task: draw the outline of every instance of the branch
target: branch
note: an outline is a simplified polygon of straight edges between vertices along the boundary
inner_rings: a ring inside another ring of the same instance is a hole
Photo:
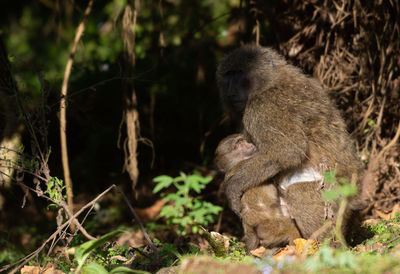
[[[68,160],[67,144],[66,129],[66,103],[68,84],[69,79],[71,72],[73,61],[74,55],[75,55],[78,43],[85,29],[87,18],[91,11],[93,4],[94,0],[90,0],[84,14],[82,21],[79,25],[76,32],[73,45],[70,54],[70,56],[67,62],[64,75],[61,92],[60,109],[60,137],[61,141],[62,163],[63,167],[65,184],[66,184],[67,199],[68,207],[73,214],[73,187],[72,182],[70,176],[70,172]],[[75,230],[75,225],[73,223],[70,228],[73,233]]]
[[[19,266],[13,269],[10,273],[14,273],[26,263],[33,258],[39,253],[40,253],[45,246],[51,241],[55,239],[57,235],[59,235],[62,230],[67,227],[72,223],[73,219],[75,219],[85,210],[91,206],[92,206],[102,197],[114,187],[114,184],[100,194],[94,199],[83,207],[76,213],[72,216],[74,217],[70,219],[60,226],[58,228],[38,249],[25,257],[16,262],[9,265],[3,266],[5,267],[0,268],[0,272],[4,271],[15,265],[20,264]]]

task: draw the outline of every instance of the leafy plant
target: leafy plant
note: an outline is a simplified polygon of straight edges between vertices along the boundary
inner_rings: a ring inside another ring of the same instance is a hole
[[[90,254],[97,248],[107,243],[110,239],[124,232],[120,230],[116,230],[102,236],[98,239],[89,241],[82,244],[75,249],[75,258],[78,264],[76,271],[76,273],[80,273],[81,270],[83,274],[84,273],[99,273],[103,274],[110,273],[147,273],[149,272],[133,270],[127,267],[120,266],[112,269],[111,271],[107,271],[103,264],[107,261],[106,258],[94,260],[86,264],[86,262]],[[106,256],[115,255],[115,249],[109,249]],[[95,253],[98,255],[99,253]]]
[[[304,265],[307,270],[317,271],[328,268],[337,268],[346,269],[347,271],[351,270],[355,270],[357,267],[356,261],[354,255],[347,251],[335,250],[328,246],[325,245],[320,247],[318,252],[312,256],[307,259]]]
[[[322,193],[322,197],[329,203],[336,202],[339,206],[339,210],[338,208],[335,229],[335,235],[337,239],[341,243],[343,247],[347,247],[347,243],[342,233],[342,229],[343,217],[350,197],[356,195],[358,191],[357,187],[355,183],[353,183],[353,178],[351,184],[346,178],[336,178],[336,170],[332,170],[324,173],[323,172],[324,180],[327,184],[327,189]]]
[[[153,193],[157,193],[164,189],[168,188],[172,185],[176,188],[176,192],[168,194],[163,193],[161,194],[167,202],[171,201],[174,203],[163,207],[159,216],[167,218],[167,225],[171,226],[176,225],[178,226],[178,234],[184,235],[190,232],[202,234],[201,233],[200,225],[206,226],[214,221],[214,216],[218,214],[223,208],[191,196],[193,192],[199,194],[212,179],[212,177],[203,177],[197,174],[187,175],[181,171],[180,176],[173,178],[169,176],[163,175],[156,177],[153,181],[158,183],[153,190]]]
[[[329,202],[332,202],[336,200],[341,197],[348,198],[357,194],[358,190],[357,191],[357,186],[354,184],[349,183],[349,182],[346,178],[341,178],[337,179],[336,176],[336,170],[330,170],[332,171],[324,172],[323,174],[325,182],[326,182],[330,184],[329,189],[323,192],[322,197]]]
[[[382,243],[386,248],[388,250],[393,247],[400,242],[400,216],[397,212],[396,215],[393,219],[391,218],[388,220],[381,220],[375,225],[366,225],[368,230],[374,235],[371,239],[368,239],[366,243],[372,246],[375,243]]]
[[[57,202],[60,202],[61,200],[66,198],[66,195],[62,195],[62,192],[66,187],[63,181],[64,180],[59,179],[56,177],[50,177],[50,179],[48,183],[47,184],[47,189],[43,192],[46,194],[48,194],[51,199]]]

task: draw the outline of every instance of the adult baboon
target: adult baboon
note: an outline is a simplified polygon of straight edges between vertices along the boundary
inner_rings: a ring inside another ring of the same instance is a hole
[[[300,170],[306,170],[310,168],[318,171],[336,169],[338,178],[346,178],[350,181],[354,174],[358,179],[363,171],[354,147],[338,110],[330,99],[327,93],[316,80],[305,75],[297,68],[289,64],[278,54],[272,49],[248,45],[235,50],[225,58],[218,67],[217,76],[217,81],[223,101],[233,118],[241,121],[243,135],[248,142],[254,144],[259,151],[254,156],[241,162],[235,172],[229,179],[225,192],[231,205],[232,210],[240,216],[241,208],[240,200],[244,192],[265,182],[271,182],[272,177],[276,182],[281,182],[282,178],[290,177]],[[294,210],[304,202],[302,196],[310,196],[300,191],[289,197],[298,197],[292,201],[288,201],[289,212]],[[346,211],[344,223],[347,228],[349,218],[360,203],[353,199]],[[323,220],[329,217],[325,209],[323,215],[319,212],[310,217],[317,223],[322,224]],[[311,183],[311,189],[321,189],[321,181]],[[314,228],[303,228],[302,235],[308,235],[313,232]],[[302,211],[295,217],[297,223],[303,221]],[[317,203],[323,204],[318,190],[316,198]],[[360,187],[360,179],[355,182]],[[336,212],[337,208],[333,206],[332,211]]]

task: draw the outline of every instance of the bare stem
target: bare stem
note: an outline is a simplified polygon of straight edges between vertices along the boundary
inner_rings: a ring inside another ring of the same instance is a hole
[[[61,151],[61,155],[67,196],[67,202],[70,212],[73,213],[73,186],[72,181],[70,176],[70,172],[68,158],[67,142],[66,129],[66,103],[68,87],[68,84],[72,68],[73,61],[76,51],[78,43],[85,29],[87,18],[91,11],[93,4],[94,0],[90,0],[84,14],[82,21],[79,25],[76,32],[73,45],[70,54],[70,56],[67,62],[64,75],[61,92],[60,109],[60,129]],[[73,233],[75,230],[75,224],[71,223],[70,229]]]

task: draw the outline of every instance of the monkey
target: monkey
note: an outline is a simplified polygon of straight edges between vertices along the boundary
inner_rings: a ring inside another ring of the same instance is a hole
[[[234,169],[234,168],[238,163],[251,157],[257,152],[257,148],[253,144],[248,142],[244,139],[242,134],[232,134],[220,141],[217,147],[215,154],[215,163],[218,169],[219,170],[224,173],[227,174]]]
[[[241,196],[248,190],[266,182],[275,182],[279,186],[283,179],[308,168],[321,172],[335,169],[337,178],[347,178],[350,182],[352,177],[361,178],[362,166],[356,152],[355,147],[346,130],[346,126],[337,108],[330,98],[326,90],[313,78],[307,76],[294,66],[287,63],[274,49],[252,45],[245,45],[226,56],[218,66],[216,77],[222,101],[232,118],[238,122],[245,140],[255,145],[258,151],[254,156],[238,163],[226,186],[225,193],[234,212],[239,215],[241,211]],[[321,226],[327,217],[334,218],[338,210],[336,205],[327,211],[321,196],[323,182],[317,180],[306,184],[296,183],[287,188],[286,198],[289,212],[296,212],[295,221],[305,227],[299,227],[301,235],[309,235],[315,232],[315,227]],[[342,230],[346,237],[353,214],[357,214],[363,205],[357,196],[349,202],[344,215]],[[358,178],[355,183],[359,189],[362,182]],[[305,204],[303,197],[310,199],[309,204]],[[332,210],[332,214],[325,213]],[[301,209],[305,206],[306,212]]]
[[[242,208],[240,216],[242,220],[246,250],[249,252],[257,248],[260,244],[266,248],[271,248],[281,246],[289,243],[293,243],[293,240],[301,237],[293,221],[286,215],[284,210],[281,210],[277,189],[274,184],[265,184],[250,189],[245,192],[241,199],[241,206]],[[243,134],[232,134],[222,140],[219,144],[216,150],[216,154],[215,163],[220,171],[225,173],[224,187],[229,183],[229,179],[235,171],[235,167],[242,161],[254,156],[257,152],[257,148],[252,144],[243,139]]]

